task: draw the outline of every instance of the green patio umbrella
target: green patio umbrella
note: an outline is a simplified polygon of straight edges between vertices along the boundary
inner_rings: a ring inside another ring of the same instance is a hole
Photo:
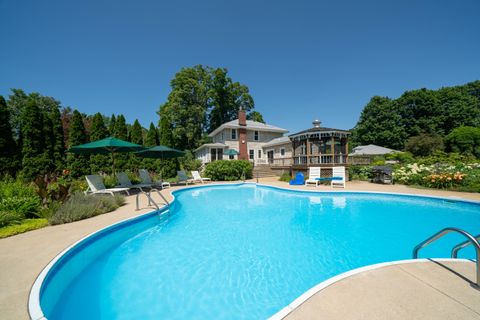
[[[70,152],[76,154],[111,154],[112,158],[112,171],[115,172],[114,161],[114,153],[123,153],[139,151],[145,149],[143,146],[126,141],[122,140],[112,137],[107,138],[103,139],[80,145],[76,146],[72,146],[67,152]]]
[[[227,150],[222,154],[230,156],[234,156],[239,154],[239,152],[233,149],[229,149]]]
[[[157,146],[155,146],[135,153],[137,156],[145,158],[154,158],[163,160],[166,159],[170,159],[184,156],[184,152],[176,149],[161,145]],[[162,166],[162,170],[160,173],[160,177],[161,179],[162,175],[163,168]]]
[[[137,156],[146,158],[167,159],[180,157],[186,154],[182,151],[172,148],[166,146],[160,145],[161,146],[156,146],[149,148],[136,152],[135,153]]]

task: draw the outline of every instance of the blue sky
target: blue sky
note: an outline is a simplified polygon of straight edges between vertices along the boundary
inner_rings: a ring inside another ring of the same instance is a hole
[[[256,109],[261,112],[268,123],[287,128],[292,132],[310,127],[313,118],[319,118],[325,126],[349,129],[355,125],[362,109],[373,95],[396,97],[406,90],[424,87],[432,89],[469,82],[480,78],[480,1],[476,0],[342,1],[138,1],[101,0],[89,1],[42,1],[0,0],[0,94],[6,96],[11,88],[22,88],[28,92],[35,91],[58,98],[64,106],[72,106],[87,114],[99,111],[106,114],[123,113],[130,123],[137,117],[144,126],[159,120],[156,112],[170,91],[169,82],[181,67],[199,64],[227,68],[232,78],[248,86],[255,101]]]

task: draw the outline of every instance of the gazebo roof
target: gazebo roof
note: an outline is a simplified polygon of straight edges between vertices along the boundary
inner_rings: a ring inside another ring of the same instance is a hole
[[[289,135],[292,140],[302,140],[310,138],[334,137],[345,138],[349,136],[350,132],[347,130],[323,127],[320,126],[321,122],[316,119],[313,123],[314,127],[305,130]]]

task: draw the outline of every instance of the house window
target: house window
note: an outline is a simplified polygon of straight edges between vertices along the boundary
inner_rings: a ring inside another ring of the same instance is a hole
[[[254,141],[258,141],[259,139],[259,131],[254,131]]]
[[[254,150],[249,150],[249,158],[250,160],[254,160]]]
[[[235,129],[231,129],[231,138],[232,140],[236,140],[237,138],[237,130]]]
[[[234,160],[234,155],[229,155],[229,159],[231,160]]]
[[[258,150],[258,158],[261,159],[262,157],[262,150]]]
[[[285,156],[285,148],[281,148],[280,151],[281,156]]]

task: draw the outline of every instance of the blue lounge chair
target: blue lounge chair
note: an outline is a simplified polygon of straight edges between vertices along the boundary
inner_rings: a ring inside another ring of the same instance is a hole
[[[289,184],[292,185],[304,185],[305,183],[305,181],[303,173],[299,172],[297,172],[294,179],[290,180]]]

